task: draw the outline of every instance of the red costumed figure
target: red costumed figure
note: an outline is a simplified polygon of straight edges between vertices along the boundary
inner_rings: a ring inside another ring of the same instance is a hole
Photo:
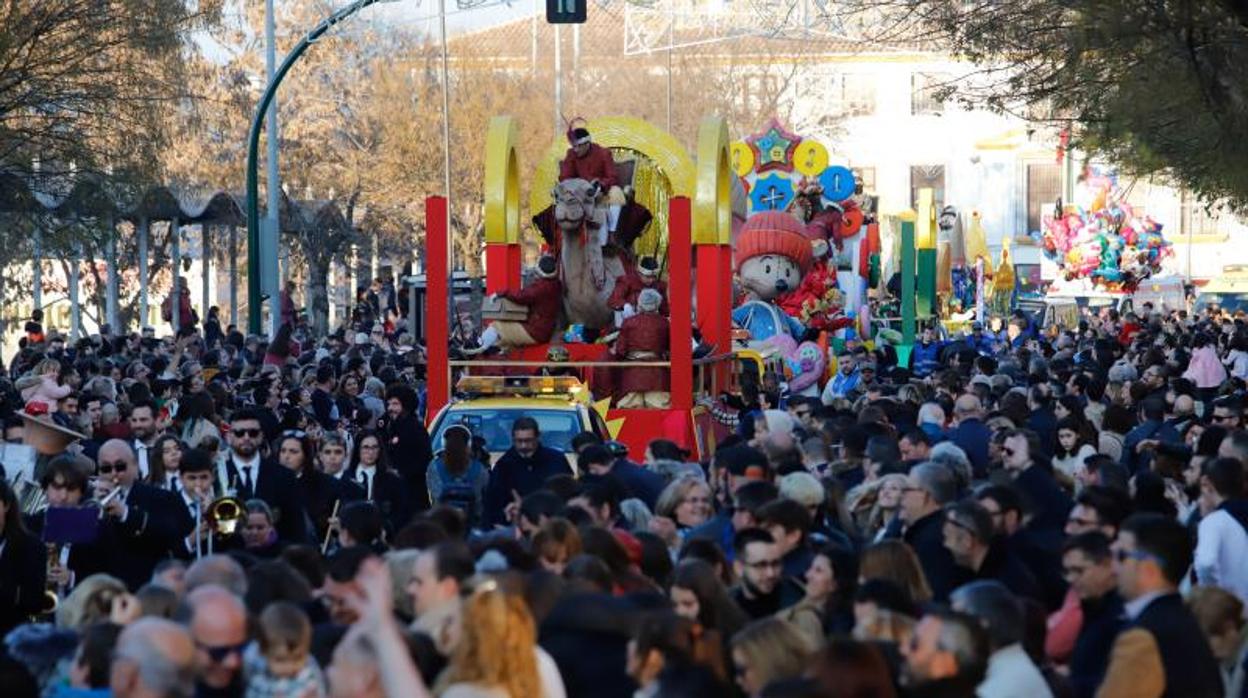
[[[638,314],[624,320],[615,343],[614,353],[622,360],[651,361],[662,361],[667,358],[670,347],[670,327],[668,319],[658,313],[663,299],[657,290],[650,288],[642,291],[638,298]],[[667,367],[629,367],[620,370],[619,391],[622,395],[617,407],[626,409],[649,408],[666,408],[670,406],[670,380]]]
[[[562,306],[562,284],[558,277],[558,264],[552,256],[542,256],[537,266],[538,279],[519,291],[506,291],[497,295],[528,308],[527,318],[522,322],[496,320],[482,333],[478,347],[464,351],[468,354],[480,353],[496,345],[508,347],[527,346],[549,341],[555,330],[555,326]]]
[[[602,195],[606,196],[608,206],[607,227],[598,231],[599,244],[604,245],[608,243],[609,234],[615,232],[619,223],[620,213],[627,200],[619,184],[614,160],[610,150],[593,142],[587,129],[582,126],[576,126],[569,129],[567,136],[571,145],[560,163],[559,182],[574,179],[581,179],[598,185]]]
[[[666,317],[670,315],[667,299],[667,284],[659,278],[660,269],[657,260],[651,256],[641,257],[635,269],[629,268],[622,277],[617,278],[615,286],[608,300],[608,305],[616,314],[616,326],[620,327],[624,320],[636,314],[639,294],[648,287],[659,292],[663,299],[658,313]]]

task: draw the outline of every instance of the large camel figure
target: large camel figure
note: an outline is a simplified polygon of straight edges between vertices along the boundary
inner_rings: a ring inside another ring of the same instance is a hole
[[[602,249],[597,243],[597,230],[606,224],[607,206],[597,200],[597,191],[591,183],[579,178],[558,182],[553,191],[555,220],[560,235],[559,246],[565,310],[569,324],[583,324],[586,328],[601,329],[611,326],[614,320],[613,314],[607,304],[617,278],[626,273],[619,255],[603,256]]]

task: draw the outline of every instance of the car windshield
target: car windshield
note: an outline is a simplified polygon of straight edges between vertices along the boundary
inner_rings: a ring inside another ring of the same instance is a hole
[[[1217,306],[1230,313],[1244,310],[1248,311],[1248,293],[1236,292],[1221,293],[1215,292],[1202,292],[1197,296],[1195,307],[1197,313],[1210,306]]]
[[[505,452],[511,447],[511,428],[515,420],[523,416],[531,417],[538,422],[542,445],[565,453],[571,451],[571,440],[583,430],[576,410],[534,410],[520,407],[508,408],[456,409],[447,413],[445,418],[438,425],[432,439],[435,453],[443,448],[443,434],[450,425],[461,424],[469,428],[472,433],[485,439],[487,450],[491,452]]]

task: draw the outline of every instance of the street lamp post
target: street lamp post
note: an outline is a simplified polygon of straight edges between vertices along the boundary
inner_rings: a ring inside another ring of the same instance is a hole
[[[281,83],[291,68],[311,45],[335,26],[360,10],[373,4],[395,0],[357,0],[331,14],[305,35],[286,56],[267,86],[258,104],[249,133],[246,179],[247,199],[248,287],[248,329],[251,334],[261,334],[261,318],[260,231],[258,201],[258,146],[265,115]]]

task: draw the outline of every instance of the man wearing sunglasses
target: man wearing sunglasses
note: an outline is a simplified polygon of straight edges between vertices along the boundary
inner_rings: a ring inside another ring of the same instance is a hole
[[[295,475],[271,459],[262,456],[260,449],[264,442],[264,435],[260,419],[256,412],[244,408],[232,414],[228,436],[230,449],[226,461],[217,469],[223,492],[233,491],[236,496],[244,501],[254,498],[262,499],[272,508],[277,519],[277,529],[281,539],[290,543],[302,543],[308,540],[308,531],[305,525],[305,508]]]
[[[1037,434],[1028,430],[1012,430],[1006,434],[1002,447],[1003,466],[1015,479],[1015,486],[1031,506],[1032,516],[1024,526],[1037,546],[1054,556],[1059,553],[1064,529],[1073,502],[1055,481],[1051,468],[1042,466],[1036,455],[1040,452]]]
[[[1123,597],[1128,626],[1115,640],[1105,678],[1096,695],[1101,698],[1163,696],[1217,697],[1222,695],[1222,682],[1218,664],[1200,627],[1178,592],[1178,587],[1192,563],[1193,553],[1188,530],[1174,519],[1160,514],[1135,514],[1124,523],[1113,548],[1119,591]]]
[[[194,525],[174,493],[140,482],[136,454],[125,441],[115,439],[102,444],[98,455],[96,480],[93,491],[94,501],[102,503],[101,548],[110,551],[105,564],[106,571],[124,581],[131,590],[136,590],[149,580],[156,564],[169,555],[191,531]]]
[[[248,643],[247,616],[244,604],[238,597],[219,586],[207,585],[194,590],[187,596],[186,604],[190,611],[189,627],[196,649],[198,673],[196,680],[196,695],[223,698],[240,697],[244,695],[243,666],[243,653]]]

